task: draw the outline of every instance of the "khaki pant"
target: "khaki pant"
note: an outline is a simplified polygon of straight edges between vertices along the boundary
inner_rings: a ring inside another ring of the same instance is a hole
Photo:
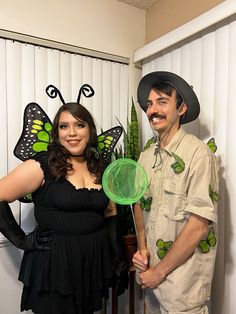
[[[189,310],[185,311],[167,311],[160,305],[151,289],[145,289],[144,296],[145,294],[146,313],[147,314],[209,314],[208,309],[206,305]]]

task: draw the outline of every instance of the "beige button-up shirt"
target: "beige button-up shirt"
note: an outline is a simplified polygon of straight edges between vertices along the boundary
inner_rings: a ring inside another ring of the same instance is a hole
[[[216,158],[207,145],[194,136],[186,133],[181,127],[170,143],[155,156],[156,144],[151,145],[151,147],[140,155],[139,163],[145,168],[149,179],[149,187],[144,197],[152,197],[151,210],[143,210],[147,244],[150,254],[150,266],[156,265],[167,251],[172,242],[173,243],[187,222],[190,214],[193,213],[209,220],[209,228],[217,240],[217,219],[216,204],[210,196],[209,191],[218,193],[218,169]],[[201,249],[197,248],[192,256],[183,264],[169,274],[164,282],[160,284],[157,288],[153,290],[160,304],[168,311],[184,311],[202,305],[209,299],[214,268],[217,245],[205,238],[204,247],[210,250],[204,254]],[[179,173],[175,173],[172,166],[176,161],[172,153],[175,154],[183,160],[185,165],[183,171]]]

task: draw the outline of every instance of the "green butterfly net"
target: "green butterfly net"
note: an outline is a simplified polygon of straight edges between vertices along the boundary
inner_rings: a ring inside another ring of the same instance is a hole
[[[125,205],[130,205],[141,199],[147,189],[148,185],[148,179],[145,171],[143,167],[137,162],[131,159],[127,158],[122,158],[112,162],[106,169],[103,175],[102,181],[103,189],[107,196],[114,202],[118,204]]]

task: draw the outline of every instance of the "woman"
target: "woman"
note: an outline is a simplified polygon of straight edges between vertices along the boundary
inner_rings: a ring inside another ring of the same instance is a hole
[[[116,265],[119,269],[119,274],[126,271],[126,262],[119,243],[114,243],[118,256],[111,256],[110,244],[105,229],[105,216],[113,238],[117,227],[116,218],[116,206],[109,201],[102,188],[101,180],[106,164],[97,151],[97,136],[95,124],[91,115],[87,109],[78,103],[64,103],[59,109],[53,121],[52,140],[47,152],[38,153],[20,165],[16,169],[0,180],[0,231],[15,245],[25,251],[20,271],[19,278],[24,284],[21,303],[21,311],[30,309],[37,314],[89,314],[102,308],[102,297],[108,297],[108,287],[112,277],[112,259],[116,261]],[[25,235],[23,231],[15,221],[8,204],[29,193],[32,193],[37,227],[31,234]]]

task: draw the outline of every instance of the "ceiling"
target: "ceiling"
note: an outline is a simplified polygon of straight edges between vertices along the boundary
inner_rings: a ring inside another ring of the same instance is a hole
[[[146,10],[154,4],[157,0],[117,0],[124,3],[125,3],[134,7],[136,7],[143,10]]]

